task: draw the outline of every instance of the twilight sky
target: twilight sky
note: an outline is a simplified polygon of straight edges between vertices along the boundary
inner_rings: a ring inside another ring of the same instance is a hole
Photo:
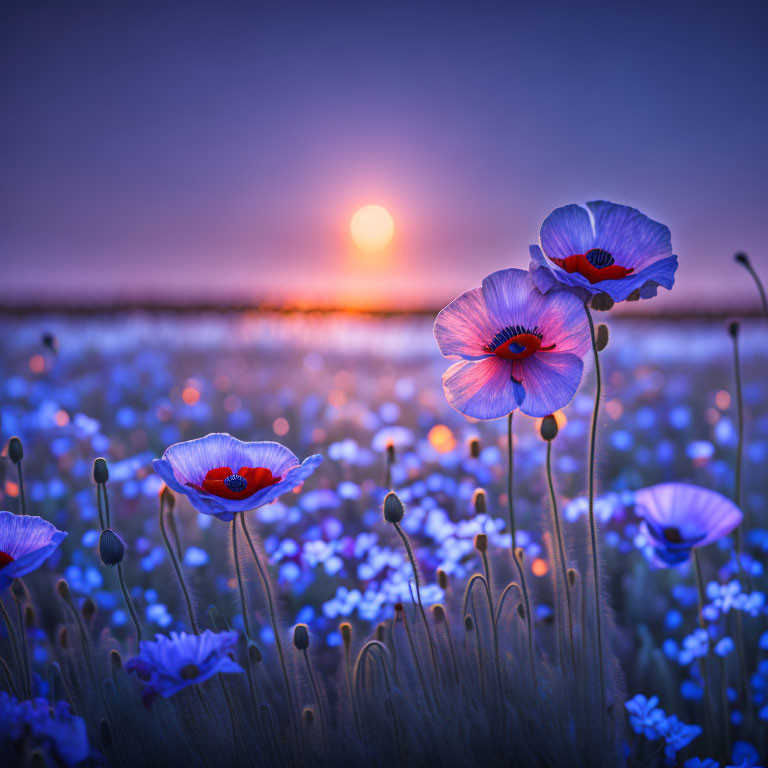
[[[186,0],[120,3],[28,0],[0,7],[0,264],[5,298],[142,296],[200,299],[264,299],[361,306],[442,305],[496,268],[528,265],[527,245],[537,240],[540,221],[556,206],[600,197],[633,205],[670,226],[681,264],[676,287],[653,307],[755,304],[755,292],[746,274],[731,263],[734,250],[749,251],[757,268],[768,274],[768,5],[762,0],[645,0],[641,2],[427,2],[271,3]],[[348,221],[357,207],[370,202],[386,206],[394,216],[396,237],[388,251],[371,256],[358,252],[349,240]]]

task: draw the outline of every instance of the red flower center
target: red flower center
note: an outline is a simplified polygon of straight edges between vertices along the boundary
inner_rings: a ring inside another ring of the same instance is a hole
[[[0,551],[0,569],[4,568],[7,565],[15,559],[6,552]]]
[[[200,491],[231,500],[239,500],[247,498],[261,490],[279,482],[281,477],[274,477],[268,468],[260,467],[241,467],[236,474],[230,467],[220,467],[208,471],[201,485],[189,484]]]
[[[633,272],[635,268],[627,268],[617,265],[612,255],[603,249],[596,248],[590,250],[585,254],[577,254],[569,256],[564,259],[554,258],[550,260],[570,274],[575,273],[581,274],[592,284],[605,280],[622,279]]]
[[[516,360],[529,357],[538,351],[549,351],[555,348],[555,344],[542,348],[542,336],[538,331],[538,326],[531,330],[518,325],[505,328],[495,336],[491,343],[485,346],[485,350],[503,359]]]

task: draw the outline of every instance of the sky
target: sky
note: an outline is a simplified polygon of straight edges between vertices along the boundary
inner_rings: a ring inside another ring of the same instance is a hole
[[[731,258],[744,249],[768,277],[768,44],[768,5],[762,0],[691,0],[628,2],[440,2],[268,3],[195,0],[121,3],[29,0],[0,7],[0,303],[63,298],[77,302],[126,298],[178,301],[269,301],[305,305],[393,308],[441,306],[497,268],[528,266],[528,245],[537,241],[540,223],[553,208],[597,198],[630,204],[669,226],[680,263],[675,290],[653,302],[655,310],[755,305],[755,288]],[[395,236],[389,248],[371,255],[351,243],[348,221],[356,209],[368,202],[384,205],[394,218]]]

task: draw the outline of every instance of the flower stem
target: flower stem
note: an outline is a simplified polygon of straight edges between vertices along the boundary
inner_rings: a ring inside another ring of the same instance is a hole
[[[605,689],[602,632],[601,602],[600,595],[601,590],[597,535],[594,511],[595,483],[595,456],[597,427],[602,385],[601,372],[594,323],[589,307],[586,303],[584,306],[589,326],[596,374],[596,384],[595,399],[591,423],[588,465],[588,511],[590,538],[590,547],[593,569],[595,608],[595,625],[596,633],[601,713],[600,723],[604,723],[606,709],[605,702]]]
[[[34,693],[32,686],[32,678],[30,669],[29,654],[27,636],[22,610],[21,600],[14,598],[16,605],[17,616],[21,641],[23,670],[28,698],[32,698]]]
[[[271,589],[265,568],[262,564],[249,532],[246,522],[244,513],[240,513],[240,519],[241,527],[245,536],[261,578],[268,604],[269,613],[282,673],[288,706],[290,719],[294,733],[297,733],[296,716],[293,697],[282,646]]]
[[[712,741],[713,723],[713,718],[711,695],[711,686],[709,677],[711,652],[709,634],[707,633],[707,658],[699,657],[699,669],[704,687],[704,714],[706,738],[708,742],[708,753],[712,753],[713,747]],[[703,608],[705,604],[705,591],[700,560],[697,549],[693,548],[693,558],[698,597],[698,622],[701,629],[707,631],[707,623],[703,613]]]
[[[552,476],[551,463],[552,441],[547,440],[546,468],[556,539],[558,550],[563,587],[566,596],[567,610],[567,623],[573,669],[575,675],[577,670],[573,629],[573,617],[571,591],[568,581],[567,568],[564,545]]]
[[[20,515],[26,515],[26,507],[24,486],[23,477],[22,467],[22,463],[20,460],[17,464],[17,469],[19,489]]]
[[[536,682],[536,673],[533,646],[533,640],[532,621],[530,603],[525,573],[517,553],[513,490],[513,478],[514,462],[512,421],[514,412],[510,412],[507,421],[508,455],[508,504],[512,557],[518,572],[525,607],[531,675],[535,686]]]
[[[768,318],[768,299],[766,296],[766,292],[761,280],[748,258],[741,259],[737,258],[737,261],[740,261],[753,279],[756,285],[760,297],[764,315]]]
[[[16,632],[9,614],[1,598],[0,600],[0,613],[5,623],[11,645],[14,658],[22,683],[23,690],[26,692],[26,687],[27,679],[22,670],[22,661],[19,649]],[[28,693],[26,698],[29,698]]]
[[[191,627],[194,633],[200,635],[199,628],[188,590],[180,565],[168,536],[165,523],[165,504],[163,495],[160,496],[159,517],[159,523],[162,536],[185,600]]]

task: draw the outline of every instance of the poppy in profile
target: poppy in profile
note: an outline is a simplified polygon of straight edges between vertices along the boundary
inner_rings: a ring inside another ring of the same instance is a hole
[[[692,548],[706,546],[731,533],[742,521],[743,515],[734,503],[718,492],[692,485],[681,483],[663,483],[639,490],[635,494],[635,506],[637,514],[643,519],[643,527],[652,544],[657,563],[661,567],[678,565],[689,559]]]
[[[59,546],[68,533],[57,530],[50,522],[36,516],[17,515],[8,511],[0,511],[0,591],[6,588],[14,578],[21,577],[38,568]]]
[[[322,461],[321,455],[313,455],[301,462],[289,449],[276,442],[243,442],[225,433],[213,433],[201,438],[175,444],[166,449],[161,459],[153,461],[154,468],[171,490],[185,494],[198,512],[212,515],[224,521],[231,521],[235,513],[255,509],[273,501],[282,494],[292,490],[310,476]]]

